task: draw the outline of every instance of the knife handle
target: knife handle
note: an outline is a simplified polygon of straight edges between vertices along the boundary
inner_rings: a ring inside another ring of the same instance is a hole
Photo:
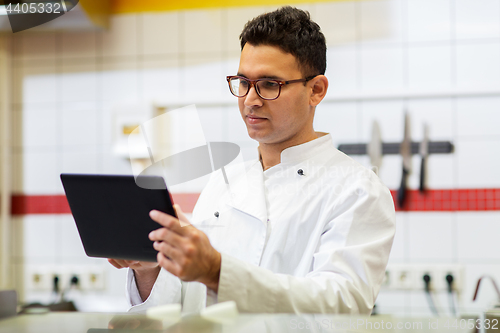
[[[403,166],[403,169],[400,187],[398,193],[398,203],[400,208],[402,208],[406,197],[407,185],[407,179],[408,171]]]
[[[420,174],[420,184],[419,188],[420,192],[424,192],[425,190],[425,179],[426,173],[425,175],[426,165],[426,157],[424,156],[423,155],[421,159]]]

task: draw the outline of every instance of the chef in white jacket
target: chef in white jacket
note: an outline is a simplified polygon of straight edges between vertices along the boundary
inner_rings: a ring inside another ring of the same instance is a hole
[[[157,264],[110,259],[110,263],[118,268],[129,267],[127,286],[132,311],[141,311],[153,306],[181,302],[184,311],[195,312],[210,304],[233,300],[241,312],[341,313],[370,314],[383,279],[395,231],[395,215],[393,202],[389,191],[374,174],[335,148],[329,134],[314,132],[313,124],[315,108],[325,96],[329,82],[324,75],[326,67],[326,43],[318,25],[310,20],[308,13],[295,8],[285,7],[262,15],[247,23],[240,37],[242,50],[237,76],[227,77],[231,92],[237,97],[240,111],[250,137],[258,141],[260,159],[226,168],[225,176],[220,170],[213,174],[197,203],[192,216],[193,225],[189,226],[179,207],[176,207],[181,223],[176,218],[157,211],[151,211],[151,218],[160,224],[160,228],[149,235],[159,253]]]

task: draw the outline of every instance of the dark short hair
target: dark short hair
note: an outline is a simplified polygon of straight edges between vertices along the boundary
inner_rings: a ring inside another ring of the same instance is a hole
[[[305,76],[324,74],[326,70],[326,40],[318,24],[311,20],[309,12],[288,6],[284,6],[275,11],[263,14],[247,22],[240,36],[242,50],[247,42],[255,46],[263,45],[267,45],[279,47],[282,51],[294,55],[298,62],[299,67]]]

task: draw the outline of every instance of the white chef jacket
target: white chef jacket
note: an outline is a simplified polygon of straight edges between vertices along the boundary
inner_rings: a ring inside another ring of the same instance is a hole
[[[333,313],[370,314],[383,280],[395,231],[395,211],[391,194],[375,174],[335,148],[330,135],[324,135],[315,140],[282,150],[281,163],[264,171],[259,160],[244,163],[244,169],[225,167],[229,184],[225,183],[221,170],[216,172],[202,192],[193,212],[193,224],[206,233],[215,249],[221,252],[220,280],[217,295],[199,282],[183,282],[162,268],[147,300],[143,303],[136,288],[133,272],[129,270],[127,289],[133,311],[140,311],[152,306],[181,302],[184,311],[195,312],[215,302],[235,301],[240,312],[299,313]]]

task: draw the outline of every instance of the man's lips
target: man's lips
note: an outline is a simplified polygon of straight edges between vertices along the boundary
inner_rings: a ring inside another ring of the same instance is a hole
[[[263,117],[259,117],[254,115],[247,115],[246,117],[249,124],[257,124],[262,122],[267,119]]]

